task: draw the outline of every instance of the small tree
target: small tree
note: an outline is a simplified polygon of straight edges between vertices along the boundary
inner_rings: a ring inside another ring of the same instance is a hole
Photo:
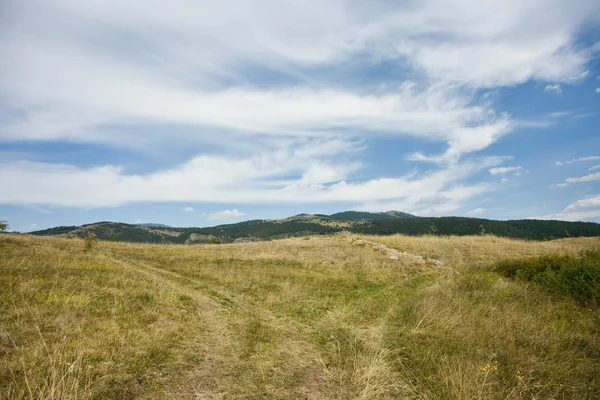
[[[571,236],[571,235],[568,230],[565,230],[564,237],[566,238],[570,238]]]
[[[5,232],[8,228],[9,227],[6,221],[0,221],[0,232]]]
[[[97,239],[95,234],[93,232],[89,232],[87,237],[84,240],[84,247],[86,251],[90,251],[91,250],[95,247],[97,243]]]

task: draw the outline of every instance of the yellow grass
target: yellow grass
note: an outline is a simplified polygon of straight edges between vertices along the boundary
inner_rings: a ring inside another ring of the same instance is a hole
[[[151,245],[99,242],[92,251],[85,251],[83,240],[34,237],[0,234],[0,397],[12,399],[162,398],[180,399],[393,399],[397,398],[462,399],[598,398],[600,394],[600,313],[596,310],[585,309],[566,299],[554,298],[535,287],[516,281],[509,281],[490,271],[495,260],[558,253],[573,253],[600,245],[598,237],[542,242],[528,242],[489,237],[364,237],[395,249],[444,261],[441,266],[405,258],[393,260],[384,252],[340,238],[295,239],[234,245]]]

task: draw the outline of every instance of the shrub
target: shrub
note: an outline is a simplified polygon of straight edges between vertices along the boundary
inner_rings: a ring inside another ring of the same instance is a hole
[[[0,221],[0,232],[4,232],[8,229],[8,225],[6,221]]]
[[[220,240],[216,238],[213,238],[210,240],[210,244],[221,244],[221,241]]]
[[[87,237],[84,240],[84,249],[88,251],[92,250],[96,245],[97,244],[97,240],[96,236],[93,232],[89,232]]]
[[[556,255],[516,260],[503,261],[496,264],[495,271],[507,277],[532,282],[555,294],[571,297],[581,304],[596,307],[600,306],[600,248],[583,252],[578,256],[568,255],[560,256]]]

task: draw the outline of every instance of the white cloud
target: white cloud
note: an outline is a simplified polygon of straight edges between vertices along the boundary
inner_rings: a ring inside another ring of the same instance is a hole
[[[186,207],[181,210],[184,212],[193,212],[195,211],[193,207]]]
[[[557,93],[562,93],[562,90],[560,85],[559,84],[556,84],[552,85],[546,85],[545,87],[545,91],[553,91]]]
[[[587,170],[592,171],[598,169],[600,169],[600,165],[595,165],[591,167]]]
[[[553,118],[559,118],[568,116],[573,114],[575,112],[573,111],[557,111],[559,112],[554,112],[547,114],[548,117]]]
[[[476,216],[484,214],[487,210],[483,208],[475,208],[477,209],[473,209],[467,212],[466,215],[471,216]]]
[[[497,174],[503,175],[511,172],[515,173],[515,175],[519,174],[522,170],[522,166],[513,166],[509,167],[504,167],[492,168],[488,170],[491,175],[499,175]]]
[[[354,144],[341,141],[309,141],[301,145],[296,143],[290,148],[284,147],[242,158],[199,155],[175,168],[143,175],[127,174],[122,168],[109,165],[90,168],[84,168],[68,165],[28,162],[8,163],[0,165],[0,184],[6,190],[0,201],[4,204],[46,204],[77,207],[110,207],[135,202],[187,202],[272,203],[311,203],[334,202],[351,203],[365,209],[400,209],[425,214],[443,213],[460,209],[465,202],[494,188],[483,182],[465,185],[461,182],[480,171],[499,164],[505,160],[501,157],[489,157],[448,165],[434,171],[414,172],[401,176],[349,181],[354,160],[341,158],[340,154],[352,153]],[[440,195],[448,200],[443,204],[423,204],[422,199]],[[327,159],[335,155],[337,159]]]
[[[580,177],[567,178],[564,182],[570,183],[587,182],[591,181],[600,180],[600,172],[599,172],[591,174]]]
[[[465,184],[464,180],[483,169],[501,164],[501,158],[470,161],[468,155],[488,148],[521,123],[494,107],[488,89],[535,80],[565,85],[584,78],[592,52],[575,39],[579,28],[599,15],[594,1],[575,0],[567,4],[558,0],[459,1],[452,4],[433,0],[399,4],[387,2],[263,0],[209,2],[176,0],[166,3],[137,0],[33,1],[13,3],[0,23],[0,118],[0,142],[31,140],[89,142],[156,151],[175,144],[186,149],[202,149],[205,142],[216,142],[218,151],[204,152],[174,167],[143,174],[129,174],[123,167],[100,164],[96,167],[17,161],[0,165],[0,182],[6,189],[0,203],[43,204],[83,207],[113,206],[137,201],[220,202],[355,202],[366,210],[389,205],[427,215],[460,210],[466,201],[494,188],[484,182]],[[405,136],[446,145],[439,155],[416,152],[407,159],[435,163],[434,169],[399,176],[393,174],[357,179],[356,172],[364,167],[360,159],[363,138]],[[385,63],[394,71],[406,71],[414,83],[365,73],[362,68]],[[345,74],[356,67],[360,80]],[[439,203],[428,203],[424,199],[439,199]],[[361,85],[367,75],[374,80]]]
[[[575,177],[567,178],[564,182],[553,185],[550,187],[565,187],[571,184],[575,183],[588,182],[600,180],[600,172],[598,172],[579,177]]]
[[[327,3],[265,0],[208,2],[175,0],[169,4],[111,0],[79,2],[60,0],[51,3],[33,0],[14,4],[0,36],[1,61],[0,92],[19,111],[0,131],[3,140],[26,139],[92,141],[115,144],[140,142],[125,128],[116,135],[101,128],[108,125],[175,124],[191,125],[200,128],[183,139],[188,141],[209,140],[215,129],[227,131],[225,136],[266,134],[321,137],[325,130],[356,135],[365,130],[375,133],[411,135],[448,143],[445,161],[486,148],[511,130],[509,118],[495,112],[489,103],[476,101],[474,88],[514,85],[533,79],[568,82],[585,77],[585,66],[591,55],[587,49],[575,45],[575,33],[584,22],[594,18],[598,10],[591,1],[577,0],[570,3],[513,0],[490,2],[463,0],[453,5],[431,0],[405,6],[378,1],[367,4],[341,0]],[[413,73],[423,83],[388,86],[376,91],[330,82],[311,72],[311,67],[331,68],[356,59],[358,55],[369,62],[388,61]],[[247,72],[258,67],[277,72],[290,83],[258,85]],[[116,38],[118,34],[145,45],[136,47]],[[168,141],[172,138],[148,134],[146,140]]]
[[[563,162],[559,161],[556,161],[555,164],[557,166],[561,166],[566,164],[570,164],[582,162],[600,161],[600,156],[589,156],[587,157],[582,157]]]
[[[534,219],[559,220],[575,221],[586,220],[597,220],[600,216],[600,195],[596,195],[592,197],[581,199],[569,205],[561,212],[537,217],[533,217]]]
[[[231,209],[233,210],[225,210],[213,213],[208,214],[207,218],[213,220],[229,219],[243,217],[241,216],[245,216],[245,213],[241,212],[240,211],[236,209]]]
[[[599,87],[595,89],[596,94],[597,93],[600,93],[600,87]]]

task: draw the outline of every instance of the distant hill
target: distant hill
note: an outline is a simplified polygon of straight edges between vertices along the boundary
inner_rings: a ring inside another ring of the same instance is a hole
[[[382,220],[386,220],[400,218],[418,218],[415,216],[407,213],[396,211],[392,211],[376,213],[363,212],[351,211],[342,212],[330,215],[331,218],[340,219],[351,221],[361,221],[370,222]]]
[[[166,228],[170,228],[171,226],[163,224],[157,223],[138,223],[140,224],[136,224],[136,225],[148,227],[155,227]]]
[[[158,224],[128,224],[112,222],[101,222],[79,226],[63,226],[32,232],[33,235],[83,238],[93,231],[99,240],[112,240],[128,242],[193,244],[198,243],[225,243],[259,241],[310,235],[330,235],[345,231],[353,233],[385,235],[399,233],[409,235],[435,234],[440,235],[478,235],[484,230],[486,234],[515,238],[539,240],[564,237],[567,230],[570,236],[600,236],[600,223],[535,220],[520,220],[504,221],[459,217],[419,217],[397,211],[378,213],[347,211],[330,215],[315,214],[301,214],[283,219],[255,220],[203,228],[179,228]]]

